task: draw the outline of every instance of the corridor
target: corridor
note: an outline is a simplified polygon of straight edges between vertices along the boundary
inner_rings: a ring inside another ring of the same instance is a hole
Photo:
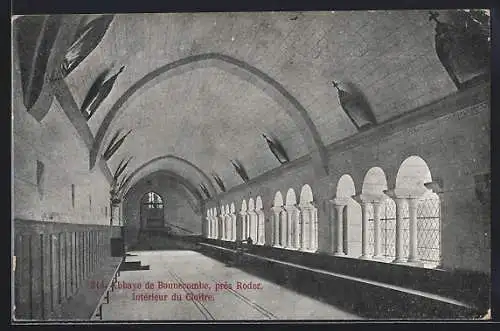
[[[149,265],[151,270],[131,271],[121,272],[115,290],[110,293],[110,304],[104,304],[102,310],[103,320],[215,320],[219,321],[242,320],[359,320],[361,317],[343,311],[335,307],[298,293],[237,269],[193,251],[180,251],[154,251],[130,252],[126,261],[140,261],[142,265]],[[176,284],[208,283],[210,288],[206,290],[186,289],[158,289],[158,282]],[[137,294],[156,294],[158,301],[152,300],[145,301],[135,300]],[[261,289],[237,289],[238,282],[246,284],[261,284]],[[232,284],[232,289],[215,289],[217,283],[225,283]],[[117,288],[124,285],[141,284],[142,289]],[[155,289],[144,289],[146,282],[154,283]],[[175,292],[183,300],[171,300]],[[164,294],[168,299],[164,300]],[[198,295],[203,293],[207,296]]]
[[[491,309],[491,148],[490,11],[486,9],[424,10],[280,11],[202,12],[15,15],[12,20],[12,276],[12,318],[17,324],[35,321],[157,321],[384,320],[477,319]]]

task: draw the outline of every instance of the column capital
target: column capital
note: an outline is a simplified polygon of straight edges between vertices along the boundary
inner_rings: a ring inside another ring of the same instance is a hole
[[[271,209],[272,211],[277,213],[282,211],[283,209],[283,207],[281,206],[275,206],[271,207]]]
[[[297,206],[295,205],[284,205],[283,207],[286,211],[295,210],[297,209]]]
[[[348,201],[348,197],[335,197],[329,200],[329,201],[332,205],[337,206],[343,206],[347,205]]]
[[[245,216],[249,213],[246,211],[239,211],[238,214],[242,216]]]
[[[412,197],[418,197],[414,194],[410,194],[407,192],[402,192],[401,190],[397,189],[389,189],[383,191],[385,195],[396,201],[404,200],[408,199]]]
[[[353,195],[352,198],[353,199],[357,202],[362,205],[367,204],[372,202],[373,198],[372,196],[365,194],[359,194],[357,195]]]
[[[443,183],[442,179],[438,178],[437,178],[432,181],[433,182],[424,183],[424,186],[428,189],[437,194],[443,193]]]
[[[312,203],[306,202],[308,203],[301,203],[298,205],[299,209],[304,210],[311,210],[315,208],[316,208]]]

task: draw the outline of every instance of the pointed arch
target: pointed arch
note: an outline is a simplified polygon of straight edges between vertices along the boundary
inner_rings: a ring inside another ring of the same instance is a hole
[[[300,202],[301,204],[305,204],[313,202],[313,193],[311,188],[308,184],[304,184],[301,190],[300,197]]]
[[[299,206],[300,210],[299,235],[298,234],[299,242],[299,249],[307,251],[316,251],[318,247],[318,220],[317,209],[312,203],[314,199],[313,194],[311,187],[307,184],[304,184],[301,190],[300,197],[300,202]]]
[[[175,162],[180,165],[182,169],[186,169],[193,172],[198,175],[199,178],[206,181],[208,185],[208,188],[213,195],[217,194],[215,187],[212,182],[208,175],[200,168],[191,162],[181,157],[171,154],[166,155],[158,156],[142,164],[132,171],[125,182],[123,190],[125,192],[136,182],[141,178],[136,178],[140,171],[148,167],[158,163],[164,160],[171,160]],[[148,175],[150,174],[140,177],[142,178]]]
[[[314,123],[309,116],[307,111],[296,98],[291,95],[281,84],[262,71],[245,62],[224,54],[214,53],[208,53],[187,57],[170,63],[156,69],[147,74],[137,81],[123,94],[118,99],[108,112],[100,125],[90,152],[90,169],[93,169],[103,145],[104,140],[108,134],[112,123],[121,110],[125,109],[132,100],[160,82],[175,76],[180,75],[198,68],[213,66],[235,75],[259,88],[280,104],[295,123],[301,134],[318,169],[324,174],[328,174],[328,159],[325,147]]]
[[[248,202],[248,211],[254,211],[255,209],[255,203],[253,198],[250,198]]]
[[[433,181],[431,172],[425,160],[419,156],[413,155],[406,158],[400,165],[396,178],[396,182],[395,195],[406,199],[401,211],[402,217],[401,224],[403,239],[403,248],[402,257],[418,261],[429,267],[435,267],[441,263],[441,205],[439,196],[424,185]],[[416,239],[415,246],[410,246],[409,237],[416,235]]]
[[[277,191],[274,198],[273,204],[275,207],[282,206],[283,206],[283,199],[282,195],[280,191]]]
[[[379,167],[371,167],[365,175],[362,186],[362,194],[368,195],[373,196],[371,195],[379,196],[384,194],[383,191],[387,189],[387,179],[384,171]]]
[[[287,191],[286,200],[286,205],[291,206],[296,204],[297,202],[297,200],[295,192],[293,188],[291,188]]]
[[[342,175],[337,184],[336,193],[336,197],[339,198],[349,198],[356,194],[355,185],[353,180],[351,176],[347,174],[343,174],[345,175]]]
[[[262,200],[260,196],[257,196],[255,204],[255,210],[261,210],[263,209],[263,205]]]
[[[413,155],[405,159],[400,166],[396,176],[396,191],[401,195],[421,195],[428,191],[424,184],[427,183],[432,182],[431,172],[426,162],[421,157]]]

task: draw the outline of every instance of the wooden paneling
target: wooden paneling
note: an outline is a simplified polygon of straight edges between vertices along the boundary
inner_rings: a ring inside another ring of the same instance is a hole
[[[17,319],[57,319],[63,305],[91,278],[93,274],[101,269],[103,261],[109,254],[109,242],[112,231],[107,226],[44,222],[28,220],[15,220],[15,242],[14,253],[17,257],[15,274],[14,293]],[[119,233],[116,229],[113,233]]]

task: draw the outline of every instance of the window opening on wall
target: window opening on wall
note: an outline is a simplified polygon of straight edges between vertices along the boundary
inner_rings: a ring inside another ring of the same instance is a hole
[[[75,208],[75,184],[71,184],[71,195],[72,207]]]

